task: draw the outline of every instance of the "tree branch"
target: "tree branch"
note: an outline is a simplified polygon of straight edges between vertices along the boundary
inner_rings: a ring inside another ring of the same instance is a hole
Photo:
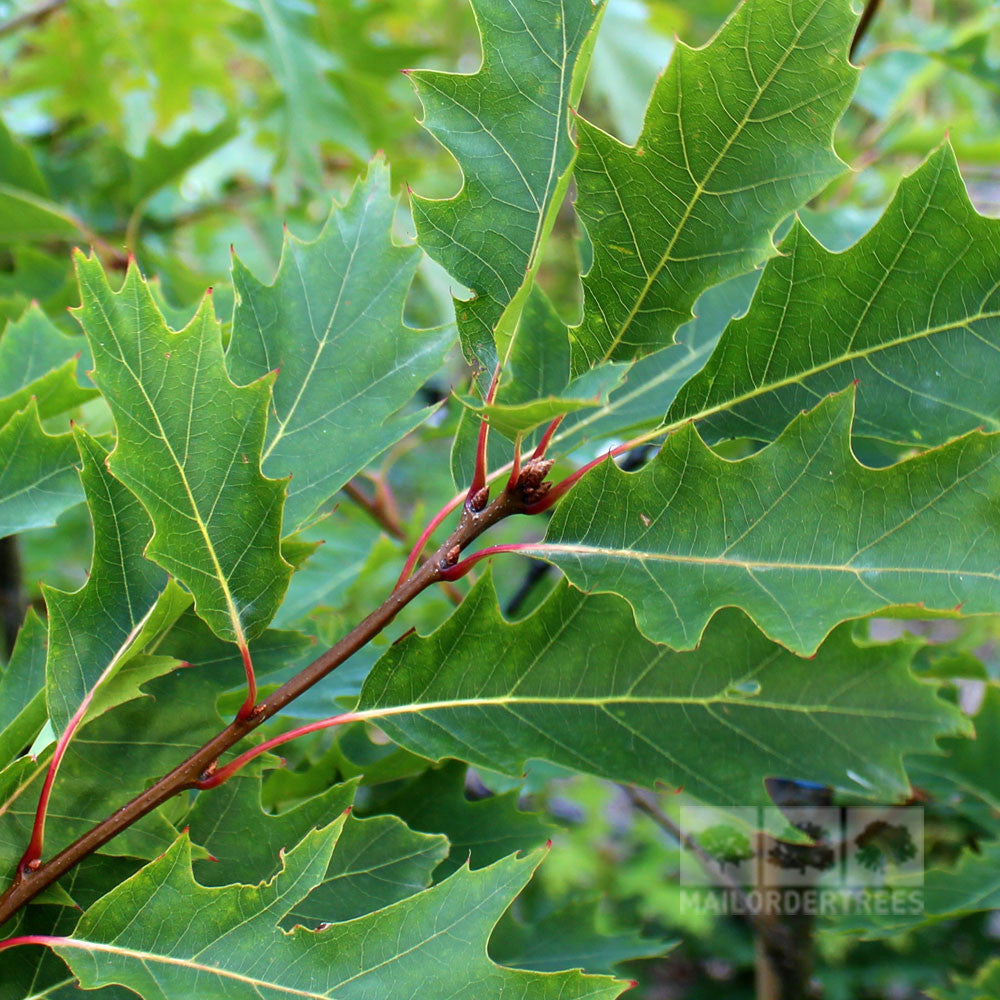
[[[407,541],[406,533],[393,507],[377,488],[375,498],[371,498],[352,480],[342,487],[342,491],[377,524],[392,537],[403,542]],[[450,583],[443,580],[439,582],[442,589],[452,603],[456,605],[461,604],[462,594]],[[421,566],[427,561],[425,557],[418,557],[417,564]]]
[[[0,539],[0,627],[2,627],[4,646],[7,658],[11,655],[27,606],[27,601],[23,586],[21,562],[17,537],[12,535]]]
[[[68,0],[46,0],[36,6],[12,17],[0,24],[0,37],[16,32],[22,28],[39,24],[65,5]]]
[[[881,0],[867,0],[852,40],[849,52],[849,58],[853,61],[857,50],[871,25],[878,11]]]
[[[661,810],[655,801],[646,793],[630,785],[621,785],[633,806],[646,815],[696,858],[701,866],[716,880],[720,888],[733,893],[740,901],[743,916],[756,933],[763,938],[770,939],[774,934],[775,926],[765,915],[756,913],[743,889],[734,880],[728,879],[720,872],[710,856],[690,835],[685,835],[679,826]]]
[[[27,872],[19,870],[13,883],[0,898],[0,924],[4,923],[22,907],[74,866],[140,819],[177,794],[197,787],[200,780],[210,772],[224,753],[318,682],[382,631],[407,604],[426,588],[442,579],[445,571],[454,564],[460,551],[485,531],[504,518],[525,511],[526,505],[519,485],[512,489],[504,490],[492,504],[478,512],[465,508],[457,527],[435,553],[377,609],[333,646],[259,704],[249,717],[235,720],[168,774],[35,870]]]

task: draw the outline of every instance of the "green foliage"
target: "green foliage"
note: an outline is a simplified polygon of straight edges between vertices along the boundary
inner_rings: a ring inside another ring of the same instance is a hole
[[[906,646],[857,648],[844,628],[827,642],[814,660],[803,660],[772,644],[735,611],[720,615],[694,653],[675,653],[638,635],[626,604],[612,597],[588,597],[562,584],[531,617],[512,626],[503,622],[488,577],[471,592],[455,615],[430,638],[400,642],[376,665],[362,690],[357,712],[377,722],[395,741],[426,757],[460,756],[477,765],[519,775],[527,759],[542,758],[575,770],[618,780],[679,785],[707,801],[734,804],[766,802],[763,781],[798,757],[795,767],[828,784],[846,783],[848,767],[868,794],[894,797],[906,790],[898,755],[928,744],[960,722],[955,712],[908,675]],[[496,662],[488,674],[477,669],[477,659],[487,643]],[[893,728],[894,740],[887,744],[876,719]],[[838,676],[837,687],[824,691],[822,677]],[[845,767],[844,747],[851,747],[851,763]]]
[[[8,420],[0,429],[0,532],[4,536],[27,529],[54,524],[58,516],[81,499],[82,495],[75,469],[78,460],[75,442],[70,433],[52,435],[45,432],[40,424],[37,402],[33,397],[26,407]]]
[[[48,631],[46,678],[49,717],[55,730],[63,731],[76,711],[99,683],[110,683],[136,646],[142,647],[143,633],[166,586],[167,574],[142,557],[152,533],[151,522],[134,494],[113,478],[106,467],[107,453],[97,441],[81,429],[74,432],[82,460],[81,476],[87,501],[94,520],[95,550],[86,585],[73,595],[45,588]]]
[[[235,259],[233,274],[237,303],[227,361],[231,376],[242,385],[278,373],[272,393],[273,419],[269,420],[262,462],[265,473],[278,477],[292,475],[285,506],[285,533],[299,529],[341,486],[427,417],[423,411],[398,413],[415,390],[438,370],[453,337],[450,330],[419,332],[407,329],[402,322],[404,301],[420,258],[416,247],[393,246],[391,230],[395,204],[388,194],[389,174],[385,164],[376,161],[343,208],[334,210],[316,241],[307,245],[287,235],[275,283],[264,287]]]
[[[532,549],[557,563],[580,588],[620,593],[632,603],[640,629],[651,638],[683,649],[695,645],[714,610],[731,604],[745,609],[766,634],[801,654],[812,654],[836,622],[898,606],[922,604],[929,609],[988,613],[996,604],[996,556],[990,549],[1000,439],[977,432],[886,469],[870,469],[858,463],[849,448],[855,396],[848,389],[793,420],[774,444],[739,462],[725,461],[706,446],[690,423],[671,436],[648,469],[629,477],[609,464],[586,480],[555,513],[544,543]]]
[[[614,980],[566,972],[547,976],[501,969],[486,959],[483,941],[505,908],[529,878],[538,858],[509,859],[475,874],[463,869],[443,884],[374,914],[313,931],[300,926],[285,936],[274,926],[321,881],[328,869],[343,823],[343,819],[307,836],[286,855],[281,871],[271,881],[255,887],[238,885],[217,889],[204,889],[192,878],[190,845],[183,836],[167,854],[100,900],[83,915],[72,936],[54,945],[87,989],[119,982],[150,996],[257,997],[263,989],[276,996],[303,997],[362,996],[393,991],[418,991],[425,996],[479,997],[514,990],[526,998],[612,998],[620,991]]]
[[[588,59],[588,36],[598,15],[598,5],[584,1],[567,4],[559,0],[477,0],[474,6],[482,35],[483,65],[477,73],[469,75],[422,71],[411,75],[425,111],[424,126],[455,156],[464,174],[463,189],[448,200],[412,199],[412,206],[420,245],[472,291],[472,300],[457,307],[458,320],[467,356],[491,371],[499,357],[506,358],[546,240],[566,192],[574,151],[568,128],[569,112],[579,99]]]
[[[745,436],[767,441],[778,435],[795,414],[818,398],[856,379],[860,385],[853,433],[903,447],[937,445],[975,428],[998,429],[997,398],[985,378],[1000,342],[993,263],[1000,249],[1000,228],[995,220],[979,217],[968,200],[951,148],[945,145],[902,183],[885,214],[866,236],[842,254],[829,253],[798,223],[781,244],[781,255],[768,263],[750,311],[727,328],[713,356],[673,401],[666,418],[674,426],[693,419],[713,438]],[[912,276],[917,267],[937,276],[937,281],[914,284]],[[947,376],[942,372],[941,358],[948,358]]]
[[[783,967],[807,966],[827,998],[995,997],[1000,858],[1000,629],[997,155],[997,11],[985,0],[880,9],[849,57],[859,12],[842,0],[578,0],[445,0],[11,3],[0,3],[0,916],[0,1000],[308,997],[535,998],[752,996],[759,925],[691,905],[683,878],[693,863],[721,880],[754,866],[759,842],[740,808],[819,799],[835,807],[920,806],[923,842],[888,822],[844,856],[875,882],[818,917]],[[458,509],[432,534],[431,557],[397,588],[404,560],[436,509]],[[813,838],[837,825],[755,813],[767,827]],[[714,819],[688,840],[684,807],[709,805]],[[898,891],[920,907],[879,911]],[[257,713],[246,700],[250,666],[258,686]]]
[[[130,268],[121,291],[113,292],[97,259],[78,257],[82,304],[78,313],[95,358],[94,380],[108,402],[116,422],[117,442],[109,467],[147,505],[155,530],[147,552],[191,591],[200,615],[220,637],[241,642],[264,629],[280,605],[291,571],[278,548],[284,492],[281,482],[263,477],[259,467],[272,378],[239,389],[229,378],[222,352],[221,332],[207,297],[185,329],[171,331],[137,269]]]
[[[679,44],[650,99],[643,128],[634,147],[625,146],[596,127],[581,122],[578,210],[593,245],[593,266],[584,279],[585,309],[582,326],[574,330],[574,369],[583,370],[602,360],[628,360],[669,344],[674,329],[689,318],[691,308],[703,289],[752,267],[772,252],[771,234],[779,222],[844,168],[830,145],[831,132],[850,95],[856,75],[845,59],[852,18],[847,5],[819,0],[754,0],[742,5],[708,46],[696,51]]]

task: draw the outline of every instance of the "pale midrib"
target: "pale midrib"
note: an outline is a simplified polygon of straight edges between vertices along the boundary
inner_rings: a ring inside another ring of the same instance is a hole
[[[784,561],[729,559],[718,557],[651,552],[638,550],[606,548],[576,544],[552,543],[520,546],[518,552],[538,554],[544,558],[546,553],[591,556],[642,562],[650,561],[739,568],[751,572],[757,569],[772,569],[793,571],[838,572],[860,577],[870,574],[903,574],[918,573],[951,577],[958,576],[1000,581],[1000,574],[981,571],[915,566],[906,567],[886,566],[853,567],[846,564],[808,563],[797,563]]]
[[[973,323],[1000,318],[1000,311],[991,311],[965,317],[934,327],[928,327],[904,336],[881,342],[868,348],[848,351],[824,362],[772,382],[765,382],[751,390],[718,403],[686,415],[657,429],[659,434],[672,432],[690,421],[700,421],[715,414],[732,409],[740,404],[791,385],[803,383],[807,379],[831,369],[924,338],[966,327]]]
[[[329,1000],[330,996],[329,992],[317,993],[298,989],[246,975],[222,968],[191,960],[75,938],[54,938],[47,942],[55,951],[61,948],[73,948],[89,952],[97,952],[119,956],[143,963],[147,962],[172,966],[237,981],[251,986],[310,1000]]]
[[[363,969],[354,975],[334,984],[324,993],[302,990],[187,959],[179,958],[75,938],[52,938],[45,942],[56,950],[60,947],[73,947],[87,951],[97,951],[133,959],[140,962],[150,962],[170,965],[227,978],[287,995],[308,998],[312,1000],[329,1000],[335,991],[384,968],[423,948],[433,941],[448,933],[459,923],[480,909],[487,900],[480,900],[469,913],[464,914],[411,946],[395,953],[383,961]],[[498,890],[494,890],[491,895],[495,895]]]
[[[823,4],[819,3],[796,32],[793,43],[786,48],[771,73],[758,88],[754,99],[748,106],[743,116],[702,178],[695,183],[695,188],[675,229],[673,236],[657,264],[647,278],[636,300],[602,358],[602,362],[609,359],[622,341],[625,334],[642,307],[649,292],[665,266],[671,260],[673,251],[690,217],[705,191],[712,177],[736,140],[741,135],[758,104],[781,70]],[[682,132],[683,124],[679,122],[678,127]]]
[[[154,602],[153,606],[128,635],[107,666],[84,697],[83,703],[89,704],[98,688],[114,670],[156,610],[157,602]],[[48,762],[42,763],[39,756],[35,761],[35,769],[11,792],[6,800],[0,804],[0,818],[6,813],[39,776],[47,770]],[[55,740],[47,746],[55,746]],[[72,735],[70,741],[74,741]]]
[[[142,395],[159,431],[160,438],[163,442],[177,470],[193,514],[193,518],[201,533],[224,597],[237,644],[241,646],[246,646],[246,639],[240,618],[226,578],[215,550],[206,525],[203,520],[184,470],[170,442],[157,410],[140,379],[127,361],[113,325],[98,294],[94,293],[93,299],[118,350],[120,362],[129,374]],[[136,300],[136,313],[139,314],[139,304]],[[192,323],[201,321],[197,315]]]
[[[827,713],[852,717],[888,719],[919,722],[934,721],[935,717],[917,713],[897,712],[858,707],[816,704],[800,704],[767,701],[751,696],[730,696],[723,692],[705,696],[688,696],[672,695],[641,697],[626,695],[612,695],[594,697],[556,696],[497,696],[425,702],[362,710],[350,713],[351,720],[376,720],[402,715],[413,715],[467,708],[507,708],[511,706],[550,706],[598,708],[603,710],[615,705],[678,706],[698,706],[707,708],[723,705],[809,714]]]
[[[139,636],[155,612],[158,601],[154,601],[144,616],[137,622],[126,636],[101,673],[86,692],[76,710],[86,712],[98,689],[110,679]],[[78,665],[81,661],[71,632],[68,641]],[[72,724],[72,714],[66,726]],[[85,721],[85,717],[80,719],[78,725]]]

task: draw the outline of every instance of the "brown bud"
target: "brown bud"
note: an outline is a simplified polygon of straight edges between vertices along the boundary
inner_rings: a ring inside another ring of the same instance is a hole
[[[541,500],[550,490],[553,484],[549,482],[542,482],[535,486],[529,489],[522,488],[522,498],[525,504],[532,505]]]
[[[553,460],[545,459],[536,459],[526,463],[518,480],[518,485],[525,493],[538,488],[548,474],[553,465]]]
[[[480,512],[485,508],[489,500],[490,490],[488,486],[484,486],[473,495],[468,501],[468,508],[474,512]]]

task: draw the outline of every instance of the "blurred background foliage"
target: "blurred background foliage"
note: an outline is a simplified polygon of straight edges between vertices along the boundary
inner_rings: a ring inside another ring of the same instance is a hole
[[[10,0],[0,3],[0,324],[18,319],[33,300],[69,335],[77,332],[65,309],[77,300],[67,252],[74,245],[93,245],[105,262],[122,269],[131,253],[157,281],[167,315],[179,326],[209,286],[221,320],[231,314],[230,247],[263,279],[278,265],[283,223],[302,238],[311,236],[377,150],[387,153],[397,190],[448,197],[462,182],[453,160],[419,125],[420,109],[404,70],[414,65],[471,72],[481,58],[472,8],[459,0]],[[466,774],[453,766],[427,771],[422,760],[349,728],[292,744],[287,765],[265,781],[265,808],[279,809],[351,775],[363,775],[368,811],[394,810],[416,829],[447,834],[455,845],[439,876],[471,855],[474,866],[552,837],[556,846],[535,882],[495,934],[491,949],[499,961],[567,964],[565,948],[584,941],[582,964],[634,975],[648,999],[753,996],[753,936],[739,919],[693,914],[680,906],[677,844],[618,787],[539,766],[518,786],[491,774]],[[864,70],[856,96],[836,135],[837,151],[852,168],[803,211],[803,218],[820,239],[835,249],[848,245],[869,227],[899,181],[949,132],[975,203],[984,214],[1000,214],[1000,7],[986,0],[883,0],[855,55]],[[275,626],[301,628],[328,643],[369,610],[372,595],[388,590],[400,565],[400,545],[453,490],[448,455],[460,407],[446,404],[413,441],[403,442],[357,485],[380,502],[395,531],[385,532],[347,501],[307,535],[325,543],[297,576]],[[816,929],[817,980],[824,998],[996,996],[991,990],[949,993],[946,967],[971,981],[1000,943],[1000,914],[959,909],[948,917],[866,943],[854,929],[829,920]],[[730,10],[731,0],[609,0],[581,112],[627,142],[637,135],[649,90],[679,37],[692,46],[705,42]],[[951,795],[939,761],[909,761],[918,794],[926,794],[928,857],[945,866],[999,831],[1000,799],[987,731],[979,786]],[[955,694],[972,714],[1000,679],[996,621],[975,619],[967,627],[933,627],[919,662],[929,675],[956,679]],[[88,557],[86,511],[76,507],[52,530],[22,537],[25,578],[39,603],[38,580],[69,588],[82,581]],[[383,645],[414,625],[426,632],[451,609],[447,594],[436,590],[413,604],[390,633],[297,706],[304,719],[332,714],[336,698],[351,696]],[[541,280],[567,318],[579,308],[579,270],[587,254],[569,199],[560,217]],[[451,321],[451,284],[438,268],[425,263],[412,290],[408,319],[415,327]],[[546,588],[522,593],[523,565],[495,567],[510,613],[527,614]],[[426,396],[445,400],[468,376],[458,354]],[[662,810],[673,815],[685,797],[669,789],[662,797]],[[401,241],[412,232],[403,198],[397,221]],[[883,623],[880,639],[906,624]],[[100,429],[101,414],[88,412],[89,427]]]

